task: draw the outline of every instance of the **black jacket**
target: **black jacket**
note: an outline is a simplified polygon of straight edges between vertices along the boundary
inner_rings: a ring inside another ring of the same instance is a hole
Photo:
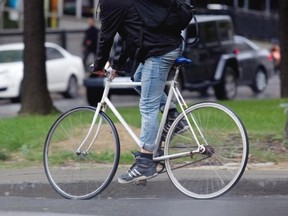
[[[100,12],[101,26],[99,43],[97,49],[97,57],[94,63],[94,71],[102,70],[107,61],[108,61],[110,52],[116,33],[119,33],[123,41],[122,51],[118,61],[114,61],[112,67],[117,70],[121,69],[125,63],[128,57],[134,57],[137,52],[137,60],[142,62],[146,59],[152,56],[158,56],[163,55],[179,47],[182,42],[180,30],[176,32],[172,29],[168,31],[164,32],[160,29],[155,29],[153,30],[145,28],[133,4],[133,0],[100,0]]]
[[[96,52],[97,45],[98,39],[98,31],[96,27],[92,26],[90,27],[86,30],[85,31],[85,36],[83,42],[83,46],[87,48],[88,50],[92,52]],[[92,44],[87,44],[87,41],[90,41],[91,43]]]

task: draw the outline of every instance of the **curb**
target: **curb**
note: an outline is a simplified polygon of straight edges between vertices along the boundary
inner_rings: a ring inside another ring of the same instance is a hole
[[[288,170],[286,169],[287,165],[276,166],[267,164],[263,165],[249,165],[243,176],[234,188],[224,196],[252,196],[275,195],[288,195]],[[49,184],[44,172],[44,168],[34,167],[18,169],[0,169],[0,174],[1,178],[0,183],[0,196],[19,196],[30,197],[53,198],[61,197],[52,188]],[[118,184],[116,178],[124,170],[123,166],[116,175],[114,179],[108,187],[99,195],[96,197],[103,199],[130,198],[152,198],[169,197],[187,197],[176,189],[166,174],[157,176],[156,178],[149,180],[146,186],[136,186],[132,184]]]

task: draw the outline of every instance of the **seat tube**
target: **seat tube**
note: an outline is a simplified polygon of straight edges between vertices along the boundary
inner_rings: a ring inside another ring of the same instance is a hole
[[[166,81],[166,86],[170,86],[169,91],[166,102],[162,116],[159,127],[156,139],[156,146],[153,152],[153,157],[156,157],[159,146],[161,141],[161,137],[163,130],[168,114],[168,113],[171,103],[174,94],[173,90],[173,86],[176,84],[175,81],[176,80]]]

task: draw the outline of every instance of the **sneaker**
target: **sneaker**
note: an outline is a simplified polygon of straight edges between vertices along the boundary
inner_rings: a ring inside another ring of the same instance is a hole
[[[134,159],[136,159],[140,158],[141,152],[139,151],[134,151],[136,152],[131,151],[132,155],[133,155]]]
[[[118,182],[121,183],[128,183],[141,180],[149,179],[154,177],[158,175],[156,168],[156,165],[153,160],[141,157],[137,157],[139,158],[136,158],[136,163],[129,169],[127,173],[122,175],[118,178]]]
[[[169,111],[166,122],[163,129],[162,138],[161,136],[162,141],[165,141],[166,139],[167,134],[170,128],[174,121],[178,116],[180,113],[177,111]],[[183,133],[188,130],[189,126],[186,120],[183,118],[182,120],[178,122],[177,126],[174,131],[174,133],[179,134]]]

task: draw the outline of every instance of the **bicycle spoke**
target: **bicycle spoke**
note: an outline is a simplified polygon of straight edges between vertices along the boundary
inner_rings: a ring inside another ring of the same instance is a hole
[[[185,111],[189,122],[196,134],[201,146],[199,146],[202,153],[197,153],[192,156],[166,160],[165,163],[168,175],[175,186],[183,193],[191,197],[199,199],[210,199],[221,195],[230,190],[239,180],[246,166],[248,154],[248,141],[245,129],[235,114],[226,107],[216,103],[205,102],[194,105]],[[197,144],[192,133],[188,129],[185,133],[179,134],[173,133],[178,123],[184,117],[180,115],[175,121],[168,133],[164,150],[164,155],[168,155],[195,150],[198,148]]]
[[[79,107],[68,111],[59,117],[50,130],[47,137],[44,148],[44,162],[45,172],[50,183],[55,191],[66,198],[73,199],[88,199],[94,197],[107,187],[111,181],[116,171],[118,165],[120,152],[118,135],[115,127],[109,118],[102,112],[99,113],[98,121],[96,121],[91,134],[87,133],[91,127],[92,120],[95,112],[95,108],[89,107]],[[79,147],[83,140],[86,140],[80,149]],[[95,135],[96,129],[98,134],[97,139]]]

